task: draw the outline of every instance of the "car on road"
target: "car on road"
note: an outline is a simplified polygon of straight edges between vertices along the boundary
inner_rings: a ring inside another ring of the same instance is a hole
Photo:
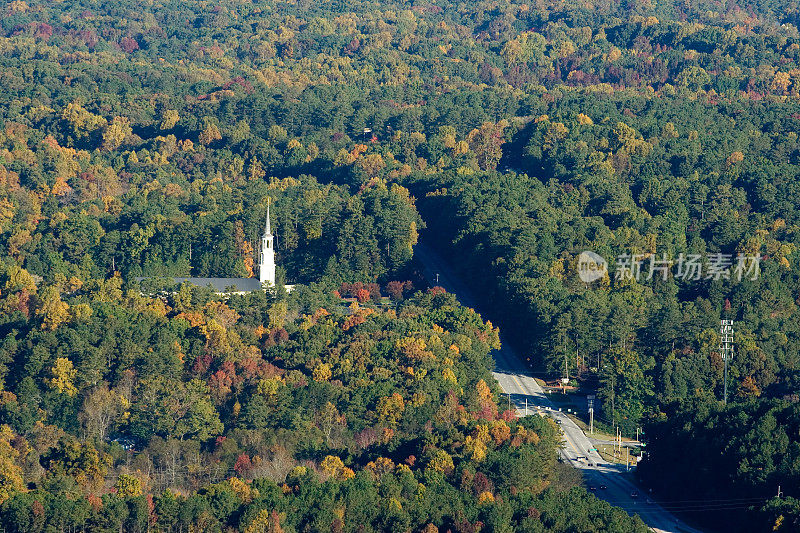
[[[602,490],[606,490],[607,488],[607,486],[605,485],[601,485],[598,487]]]
[[[635,498],[634,499],[639,497],[639,495],[638,491],[632,491],[630,495],[631,498]]]
[[[591,486],[590,485],[589,490],[594,492],[595,491],[597,490],[595,486]]]

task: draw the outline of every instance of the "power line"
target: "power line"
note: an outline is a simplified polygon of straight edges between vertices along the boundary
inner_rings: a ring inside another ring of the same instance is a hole
[[[710,502],[741,502],[759,500],[764,500],[769,499],[762,497],[756,498],[755,496],[751,498],[725,498],[721,499],[685,500],[669,500],[664,504],[679,504],[701,502],[705,503]]]
[[[638,504],[629,500],[625,501],[615,501],[603,500],[612,505],[627,510],[643,510],[643,506],[652,505],[657,506],[656,509],[660,508],[661,510],[682,512],[691,511],[708,511],[738,509],[747,509],[761,503],[765,503],[768,499],[759,499],[751,502],[738,502],[734,501],[727,503],[712,503],[698,502],[693,505],[683,504],[685,505],[672,505],[655,502]]]
[[[688,507],[687,508],[673,507],[664,507],[663,505],[659,505],[655,510],[661,510],[672,513],[673,512],[681,513],[692,512],[709,512],[735,510],[742,510],[749,509],[755,506],[755,504],[736,504],[738,505],[722,506]],[[643,507],[649,504],[638,505],[629,505],[615,505],[615,506],[627,511],[644,511]]]
[[[724,499],[704,500],[689,500],[669,501],[659,502],[659,505],[665,506],[700,505],[712,505],[735,504],[742,504],[754,501],[765,501],[770,498],[761,497],[761,498]],[[629,500],[603,500],[613,504],[618,503],[627,503]]]
[[[764,503],[769,500],[765,498],[759,498],[748,501],[738,501],[732,500],[727,502],[719,501],[717,503],[700,501],[692,503],[675,504],[656,502],[638,504],[630,500],[621,501],[619,500],[602,500],[611,505],[627,510],[642,510],[643,506],[650,505],[656,506],[662,510],[671,512],[700,511],[715,511],[733,509],[744,509],[753,507]]]

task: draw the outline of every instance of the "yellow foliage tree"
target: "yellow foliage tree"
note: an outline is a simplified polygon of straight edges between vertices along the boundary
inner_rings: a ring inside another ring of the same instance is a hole
[[[433,455],[428,466],[434,470],[441,473],[448,474],[454,469],[454,464],[451,456],[444,450],[438,449]]]
[[[216,125],[212,123],[208,123],[204,129],[200,134],[198,139],[201,144],[207,146],[213,142],[217,141],[222,139],[221,133]]]
[[[231,488],[244,503],[249,503],[259,495],[259,491],[244,481],[236,477],[232,477],[228,479],[228,483]]]
[[[470,456],[473,461],[480,462],[485,459],[487,450],[486,444],[480,440],[472,436],[466,436],[464,444],[464,448]]]
[[[0,198],[0,231],[3,231],[5,225],[12,221],[16,210],[15,205],[5,198]]]
[[[369,177],[375,177],[386,165],[383,158],[380,154],[372,153],[359,160],[359,165]]]
[[[404,356],[410,360],[420,360],[433,357],[433,353],[426,350],[427,346],[425,340],[421,338],[405,337],[396,342],[395,346]]]
[[[127,474],[120,474],[114,486],[118,495],[122,498],[136,497],[142,495],[142,481],[137,477]]]
[[[55,363],[51,370],[53,376],[49,383],[51,387],[61,393],[67,394],[69,396],[75,396],[77,390],[73,383],[76,376],[77,372],[74,368],[73,363],[67,358],[60,357],[56,359]]]
[[[385,474],[390,473],[395,469],[395,464],[391,459],[384,457],[380,457],[374,461],[370,462],[366,465],[367,470],[371,471],[376,478],[379,478]]]
[[[0,428],[0,505],[8,499],[15,493],[23,491],[25,487],[23,477],[22,467],[17,463],[20,453],[11,443],[14,435],[10,427],[4,424]]]
[[[178,112],[174,110],[169,109],[164,111],[161,122],[160,126],[160,130],[170,130],[176,125],[180,118]]]
[[[509,427],[504,420],[499,420],[492,422],[490,433],[495,444],[499,445],[509,439],[511,435],[511,431]]]
[[[275,511],[270,511],[266,509],[262,509],[248,526],[244,529],[244,533],[282,533],[283,531],[280,525],[281,516]]]
[[[467,139],[470,148],[476,155],[478,163],[481,169],[486,170],[495,170],[502,156],[502,145],[506,141],[503,135],[504,125],[502,121],[496,124],[491,122],[484,122],[481,127],[473,130],[469,133]]]
[[[257,385],[257,392],[269,398],[273,398],[277,397],[278,392],[283,384],[280,378],[271,377],[260,380]]]
[[[399,393],[395,392],[391,396],[383,397],[379,400],[377,410],[379,419],[384,423],[391,427],[396,426],[405,409],[405,403],[403,398]]]
[[[341,481],[347,480],[353,478],[355,474],[352,469],[345,467],[343,461],[338,456],[327,455],[320,465],[324,473],[334,479]]]
[[[71,125],[77,137],[83,137],[94,131],[107,125],[107,120],[101,116],[95,115],[84,108],[78,102],[70,102],[63,111],[61,117]]]
[[[43,328],[51,331],[56,329],[70,318],[69,305],[61,300],[60,295],[55,287],[51,286],[44,289],[36,314],[42,318],[43,322]]]
[[[23,268],[18,266],[13,266],[7,274],[8,278],[5,283],[4,288],[8,290],[15,291],[24,289],[32,292],[36,290],[36,284],[33,278],[29,272]]]
[[[125,138],[132,134],[132,129],[130,121],[127,117],[116,116],[108,126],[103,134],[103,148],[109,151],[117,149],[124,142]]]
[[[493,394],[491,390],[482,378],[476,385],[476,389],[478,396],[479,400],[484,401],[493,401]]]
[[[315,367],[313,371],[313,380],[320,382],[328,381],[332,376],[332,372],[329,364],[321,363]]]
[[[495,499],[492,493],[488,491],[485,491],[480,494],[478,499],[479,503],[484,504],[492,503],[496,500]]]

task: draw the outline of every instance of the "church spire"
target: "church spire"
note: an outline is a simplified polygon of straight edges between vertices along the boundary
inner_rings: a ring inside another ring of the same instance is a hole
[[[259,263],[259,279],[262,284],[267,283],[273,287],[275,284],[275,264],[274,237],[271,232],[271,228],[269,208],[269,198],[268,200],[267,213],[265,227],[265,232],[261,240],[261,249]]]

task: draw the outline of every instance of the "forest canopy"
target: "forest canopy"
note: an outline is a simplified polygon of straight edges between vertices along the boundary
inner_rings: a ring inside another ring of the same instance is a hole
[[[736,523],[789,531],[797,524],[797,462],[774,463],[777,452],[795,454],[799,371],[800,40],[797,2],[790,1],[465,2],[461,1],[179,2],[13,0],[0,8],[0,489],[0,520],[10,532],[86,527],[99,531],[184,529],[266,531],[506,531],[643,530],[643,523],[589,495],[555,462],[559,430],[539,417],[519,420],[498,408],[491,356],[499,341],[496,327],[437,288],[428,288],[415,270],[414,248],[421,237],[445,253],[537,371],[596,384],[601,415],[630,435],[645,424],[653,434],[716,445],[721,418],[732,416],[762,429],[737,444],[740,453],[717,470],[724,498],[756,491],[762,501]],[[746,254],[760,259],[755,279],[658,277],[634,280],[606,276],[589,285],[578,278],[578,256],[588,249],[610,260],[628,253],[646,258]],[[135,284],[136,277],[251,277],[268,203],[277,237],[278,288],[263,294],[223,296],[189,285],[158,291]],[[719,406],[724,369],[719,347],[719,319],[735,320],[737,346],[729,369],[730,407]],[[653,440],[652,462],[642,467],[654,479],[675,456]],[[786,501],[765,501],[774,481],[785,483]],[[763,450],[772,426],[784,435],[771,454]],[[664,494],[679,495],[678,478],[664,478]],[[283,284],[299,284],[287,297]]]

